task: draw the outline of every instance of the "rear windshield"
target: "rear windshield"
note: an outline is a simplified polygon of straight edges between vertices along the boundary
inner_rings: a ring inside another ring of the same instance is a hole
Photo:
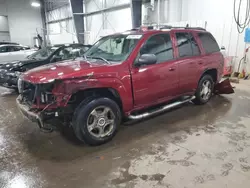
[[[219,52],[220,50],[218,45],[214,37],[209,33],[198,33],[198,35],[200,39],[204,49],[206,50],[204,51],[208,54],[216,52]]]

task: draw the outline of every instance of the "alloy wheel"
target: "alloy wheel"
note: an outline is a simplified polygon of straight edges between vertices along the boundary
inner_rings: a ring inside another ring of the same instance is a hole
[[[201,90],[200,92],[200,96],[203,100],[207,101],[211,96],[212,92],[212,84],[210,80],[205,80],[202,84]]]
[[[89,133],[93,136],[97,138],[102,138],[111,135],[114,130],[115,118],[115,116],[113,112],[109,107],[105,106],[98,106],[100,107],[96,107],[89,115],[87,121],[87,126]]]

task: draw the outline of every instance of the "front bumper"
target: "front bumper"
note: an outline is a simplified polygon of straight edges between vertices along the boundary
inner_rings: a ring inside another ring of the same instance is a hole
[[[45,109],[37,112],[33,111],[32,110],[28,105],[23,104],[22,100],[22,96],[21,98],[20,94],[16,100],[17,106],[23,116],[27,119],[38,124],[39,128],[44,132],[48,133],[51,132],[57,128],[51,125],[45,125],[46,120],[48,120],[52,118],[53,117],[57,117],[56,113],[57,114],[59,114],[55,111],[52,111],[48,112],[44,111]]]
[[[43,120],[41,115],[39,114],[41,113],[37,113],[32,111],[31,110],[28,106],[21,103],[21,97],[19,96],[16,100],[16,101],[18,108],[24,117],[30,120],[30,121],[38,123],[39,127],[41,128],[43,125]]]

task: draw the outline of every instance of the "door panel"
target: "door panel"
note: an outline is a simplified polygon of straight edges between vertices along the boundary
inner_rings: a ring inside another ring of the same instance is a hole
[[[170,62],[163,63],[147,66],[137,68],[133,68],[132,73],[132,81],[134,93],[135,106],[145,106],[149,105],[153,103],[157,103],[172,98],[177,95],[178,85],[179,81],[178,80],[177,68],[178,68],[176,61],[168,61]]]
[[[201,51],[192,33],[190,32],[180,31],[174,32],[175,34],[176,41],[177,47],[177,51],[179,66],[179,79],[180,83],[179,88],[180,86],[179,95],[183,94],[193,92],[196,90],[199,78],[199,69],[200,65],[202,65],[203,61],[201,57]]]
[[[196,90],[199,78],[199,71],[198,65],[203,62],[202,61],[200,57],[194,57],[190,58],[186,58],[179,60],[178,59],[179,65],[179,71],[180,89],[180,93],[178,94],[182,94],[191,92],[195,92],[195,90]]]
[[[171,98],[177,94],[178,86],[178,63],[174,59],[173,45],[169,33],[157,34],[150,37],[141,48],[138,57],[143,54],[154,54],[157,59],[157,63],[152,65],[146,65],[138,67],[133,67],[131,72],[132,76],[132,82],[134,94],[134,102],[136,107],[147,106],[164,101]]]
[[[10,57],[14,60],[23,60],[24,59],[26,55],[25,55],[24,51],[12,51],[14,52],[10,52],[12,57]]]

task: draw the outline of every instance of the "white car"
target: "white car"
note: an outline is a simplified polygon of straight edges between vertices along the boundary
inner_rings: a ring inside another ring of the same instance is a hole
[[[3,44],[5,45],[0,45],[0,64],[4,64],[6,61],[6,63],[10,61],[19,60],[23,60],[28,56],[32,54],[37,50],[35,49],[29,49],[31,48],[26,46],[15,44]]]

